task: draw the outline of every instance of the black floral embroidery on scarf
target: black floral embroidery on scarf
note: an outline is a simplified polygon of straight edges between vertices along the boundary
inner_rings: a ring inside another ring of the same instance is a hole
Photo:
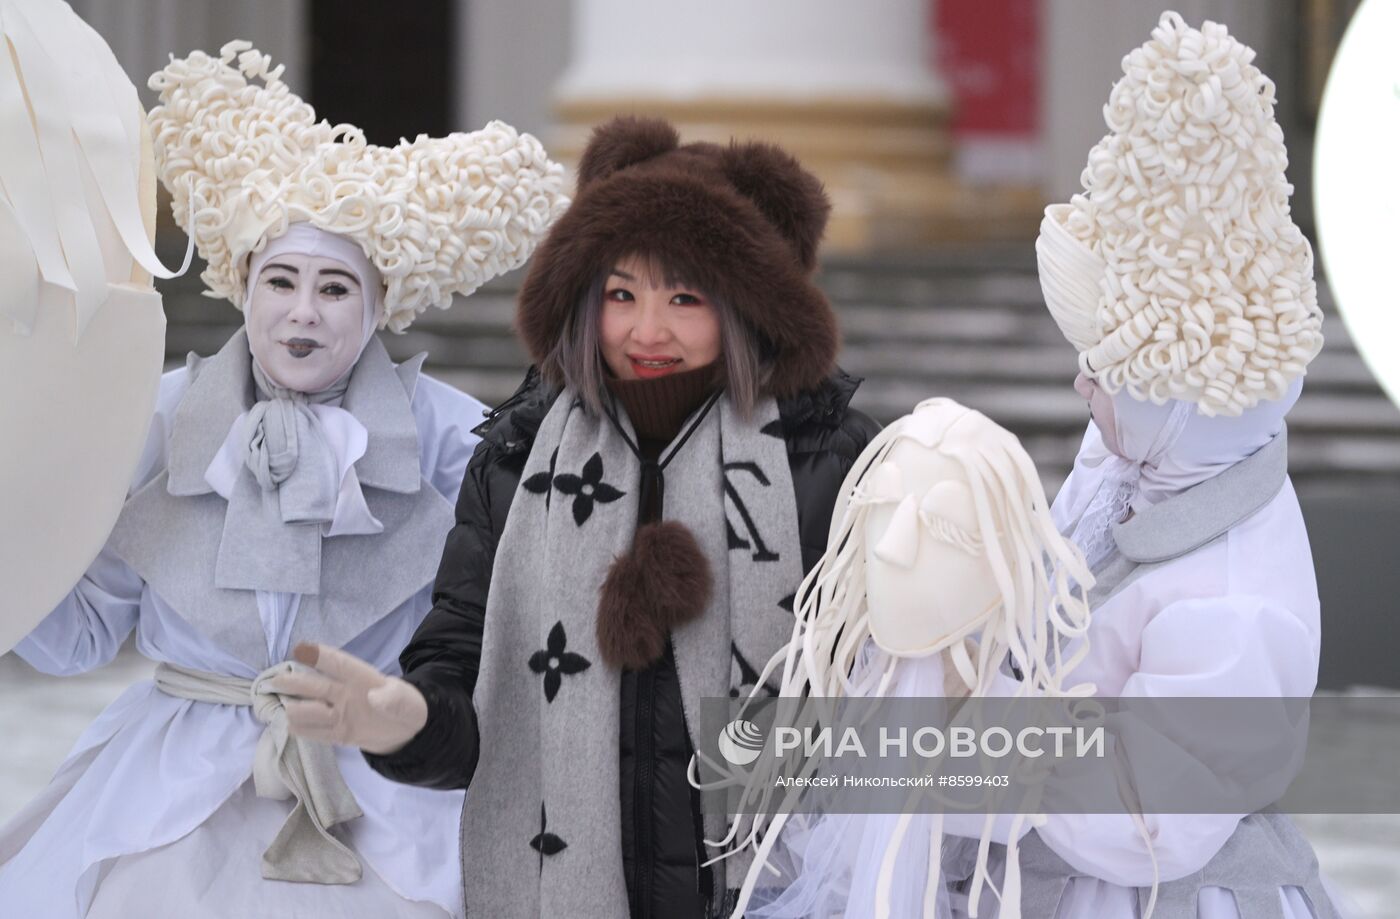
[[[545,855],[554,855],[567,848],[567,844],[558,836],[548,831],[545,805],[543,801],[541,807],[540,830],[530,841],[529,845],[539,853],[539,866],[541,874]]]
[[[549,633],[545,649],[534,652],[529,661],[529,667],[535,673],[544,675],[543,685],[547,701],[552,703],[562,684],[562,675],[574,675],[587,669],[592,664],[583,656],[566,650],[566,635],[562,622],[556,622]]]
[[[581,476],[565,473],[554,476],[553,487],[562,493],[573,497],[572,513],[577,525],[582,526],[592,514],[595,503],[610,503],[624,496],[625,492],[619,490],[603,481],[604,469],[601,454],[596,453],[584,464]]]
[[[550,506],[551,489],[558,452],[557,447],[551,456],[547,471],[534,474],[522,483],[523,487],[528,491],[535,494],[544,494],[546,509]]]

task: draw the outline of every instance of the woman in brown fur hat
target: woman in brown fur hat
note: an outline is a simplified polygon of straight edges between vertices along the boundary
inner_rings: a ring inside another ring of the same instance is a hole
[[[859,382],[835,368],[838,328],[828,300],[810,281],[830,205],[818,182],[785,152],[766,144],[679,144],[675,129],[659,120],[620,118],[596,130],[580,164],[577,199],[537,252],[519,299],[518,329],[536,364],[517,393],[478,430],[483,439],[465,476],[436,584],[433,609],[402,656],[404,680],[388,679],[338,652],[313,646],[300,650],[328,679],[302,689],[317,700],[288,707],[295,731],[368,749],[373,767],[398,781],[441,788],[467,788],[462,845],[467,910],[472,916],[684,919],[721,913],[731,884],[705,840],[723,836],[723,814],[706,814],[686,778],[703,698],[748,693],[760,668],[791,634],[793,593],[824,547],[837,488],[877,427],[848,403]]]

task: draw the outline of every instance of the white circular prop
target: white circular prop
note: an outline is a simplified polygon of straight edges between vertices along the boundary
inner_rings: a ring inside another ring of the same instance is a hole
[[[100,37],[59,0],[0,1],[0,240],[0,498],[0,653],[11,648],[67,595],[102,548],[125,500],[153,412],[163,358],[165,318],[150,275],[171,276],[152,252],[155,175],[149,136],[135,90]]]
[[[65,597],[103,546],[125,499],[153,411],[163,355],[165,321],[159,294],[150,289],[113,287],[76,347],[64,311],[42,306],[32,335],[23,338],[9,329],[0,330],[0,386],[7,395],[0,402],[0,423],[7,445],[0,458],[0,580],[5,598],[0,620],[0,650],[8,650]]]
[[[1359,353],[1393,402],[1400,406],[1400,287],[1394,276],[1400,257],[1400,85],[1400,4],[1392,0],[1365,0],[1351,20],[1333,64],[1324,93],[1317,134],[1314,170],[1315,207],[1321,257],[1340,313]]]

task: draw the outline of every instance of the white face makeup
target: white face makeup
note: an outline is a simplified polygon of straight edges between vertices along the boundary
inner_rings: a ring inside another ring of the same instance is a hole
[[[247,307],[247,329],[251,350],[264,372],[277,384],[299,392],[317,393],[331,386],[353,366],[362,351],[366,310],[364,293],[354,272],[344,263],[333,258],[280,252],[263,264],[251,289]]]
[[[934,653],[974,629],[1001,600],[999,588],[985,552],[971,489],[959,462],[914,441],[896,442],[880,466],[872,471],[864,490],[874,501],[865,520],[864,539],[870,631],[875,642],[891,655],[915,657]]]

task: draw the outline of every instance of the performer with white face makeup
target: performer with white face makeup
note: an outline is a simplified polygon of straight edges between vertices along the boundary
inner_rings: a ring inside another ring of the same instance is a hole
[[[439,556],[485,406],[420,372],[423,355],[395,365],[376,332],[401,331],[427,306],[445,308],[493,276],[519,266],[566,206],[561,173],[535,139],[497,121],[476,133],[375,148],[354,127],[328,125],[282,84],[268,59],[236,41],[215,58],[198,52],[173,62],[151,79],[163,103],[149,114],[160,177],[172,194],[174,213],[206,259],[205,283],[244,312],[245,324],[219,352],[164,375],[150,432],[130,493],[103,551],[65,600],[15,650],[38,670],[63,676],[110,662],[128,635],[157,666],[154,681],[135,685],[97,719],[40,797],[0,831],[0,902],[6,915],[55,917],[256,916],[448,917],[462,914],[458,819],[463,794],[394,784],[372,772],[360,751],[292,738],[276,679],[295,667],[290,650],[304,640],[344,649],[385,673],[398,673],[397,655],[428,611]]]
[[[295,224],[256,257],[250,270],[248,336],[257,367],[275,384],[296,392],[317,393],[330,389],[345,376],[363,352],[375,329],[382,284],[376,271],[355,243],[329,234],[317,233],[308,224]]]

